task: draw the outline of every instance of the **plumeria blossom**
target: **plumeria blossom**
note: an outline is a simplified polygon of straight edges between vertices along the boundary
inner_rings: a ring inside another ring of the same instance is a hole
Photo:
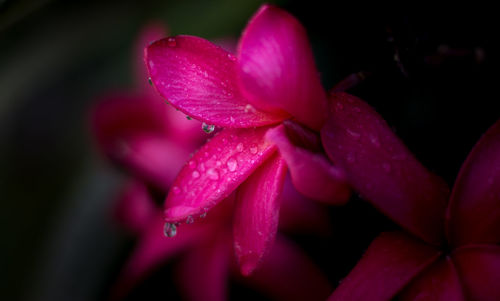
[[[175,278],[183,296],[188,300],[227,300],[228,278],[233,277],[247,285],[264,293],[276,300],[324,300],[331,291],[331,286],[323,274],[297,246],[283,236],[279,236],[262,264],[251,277],[241,277],[233,255],[232,216],[235,196],[232,194],[206,216],[197,222],[184,225],[179,233],[167,239],[163,232],[163,212],[159,208],[149,211],[153,202],[145,186],[140,182],[133,181],[126,187],[118,204],[122,210],[137,213],[126,215],[128,219],[122,219],[127,228],[133,229],[136,224],[147,225],[138,233],[137,244],[114,286],[112,298],[116,300],[122,298],[149,275],[168,261],[176,258],[180,260],[175,269]],[[315,204],[299,195],[288,181],[285,187],[283,206],[283,216],[280,222],[281,230],[297,232],[297,230],[318,231],[328,227],[328,216]],[[144,211],[154,212],[150,215],[144,214]]]
[[[272,244],[277,227],[280,204],[280,194],[287,169],[291,170],[292,180],[298,191],[311,198],[335,204],[341,204],[349,200],[350,190],[341,171],[333,166],[320,151],[314,151],[314,140],[319,141],[312,130],[318,131],[326,121],[327,103],[326,94],[320,82],[312,53],[304,28],[293,16],[275,6],[265,5],[260,8],[247,25],[239,41],[236,56],[202,38],[191,36],[174,36],[157,41],[145,49],[145,61],[155,89],[176,108],[188,115],[205,123],[223,128],[212,140],[204,145],[186,164],[177,177],[165,202],[165,221],[170,224],[184,222],[202,215],[236,190],[235,220],[234,231],[235,247],[243,275],[248,275],[254,270]],[[291,140],[289,133],[303,139]]]
[[[373,241],[360,261],[334,292],[328,300],[391,300],[395,297],[404,300],[500,300],[500,245],[500,121],[496,122],[477,143],[463,165],[455,182],[451,195],[445,183],[422,166],[395,135],[383,119],[368,105],[359,99],[346,93],[333,93],[331,97],[331,117],[320,133],[328,156],[344,170],[351,184],[366,199],[408,231],[382,234]]]

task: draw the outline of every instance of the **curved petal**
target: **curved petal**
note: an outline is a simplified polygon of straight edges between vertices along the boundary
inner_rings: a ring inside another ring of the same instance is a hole
[[[458,275],[452,260],[448,257],[443,260],[439,260],[435,263],[425,270],[400,293],[398,300],[406,301],[417,300],[442,301],[450,300],[459,301],[464,301],[466,300],[463,294],[462,289]]]
[[[165,202],[165,221],[170,222],[181,222],[190,217],[204,213],[233,191],[262,163],[275,152],[275,147],[265,139],[265,132],[269,129],[266,127],[251,129],[225,129],[217,134],[213,139],[205,144],[182,169],[174,183]]]
[[[234,245],[236,256],[240,265],[242,274],[246,276],[250,275],[261,261],[272,245],[278,228],[279,214],[281,199],[281,194],[286,173],[286,166],[285,161],[284,161],[277,152],[256,170],[240,187],[237,194],[236,208],[233,223]]]
[[[453,259],[456,264],[465,292],[469,300],[486,301],[500,300],[500,288],[499,284],[500,274],[500,246],[488,245],[490,246],[477,246],[460,248],[453,253]]]
[[[208,300],[219,301],[227,300],[229,267],[231,256],[231,242],[229,233],[225,235],[215,232],[212,239],[206,243],[195,248],[186,255],[181,262],[178,269],[180,284],[185,300],[200,301]]]
[[[283,110],[291,114],[301,122],[314,129],[319,130],[325,121],[327,109],[326,93],[321,85],[305,30],[299,22],[291,15],[285,11],[270,5],[263,5],[250,21],[243,33],[238,46],[238,77],[241,90],[245,97],[258,108],[272,112]]]
[[[277,145],[281,155],[286,161],[290,169],[293,184],[298,191],[309,198],[331,204],[344,204],[349,200],[351,193],[350,187],[347,182],[344,173],[329,162],[326,157],[320,154],[310,152],[304,149],[292,145],[287,136],[284,125],[281,125],[268,131],[265,137]]]
[[[260,126],[279,122],[284,119],[283,114],[268,113],[257,110],[249,104],[247,100],[241,95],[236,82],[236,60],[233,55],[205,40],[197,37],[187,36],[177,36],[160,40],[150,45],[145,51],[145,60],[153,83],[159,94],[166,98],[172,105],[193,118],[212,124],[225,127],[242,128]]]
[[[448,210],[448,218],[447,228],[450,241],[455,245],[461,245],[475,243],[490,243],[495,244],[500,243],[500,121],[497,121],[484,135],[478,142],[469,155],[461,169],[454,186]]]
[[[349,182],[362,196],[385,214],[412,233],[433,244],[439,244],[443,241],[444,223],[444,216],[448,194],[448,188],[444,181],[423,167],[391,130],[385,121],[367,104],[358,98],[345,93],[332,93],[331,98],[331,115],[321,132],[322,142],[329,157],[338,167],[345,171]]]
[[[122,225],[135,234],[141,233],[151,221],[152,218],[156,215],[158,210],[150,196],[146,186],[142,182],[135,180],[131,180],[125,187],[119,197],[115,210],[115,214],[117,219]]]
[[[362,258],[346,278],[340,284],[328,300],[332,301],[337,300],[347,301],[354,300],[360,300],[385,301],[389,300],[424,269],[438,258],[440,252],[433,248],[402,233],[394,232],[392,233],[383,233],[373,241]]]
[[[164,222],[161,215],[157,215],[150,224],[144,235],[140,239],[138,244],[122,270],[118,279],[112,289],[111,295],[113,300],[117,300],[121,299],[125,296],[143,279],[156,268],[167,259],[192,246],[197,243],[203,242],[206,238],[208,233],[212,233],[214,230],[213,226],[209,224],[196,224],[183,226],[182,229],[176,236],[168,238],[164,236],[163,231]]]
[[[261,265],[252,276],[244,278],[244,281],[256,288],[268,294],[277,300],[324,300],[333,289],[326,277],[320,270],[300,248],[291,242],[282,237],[278,236],[274,245],[270,252]]]

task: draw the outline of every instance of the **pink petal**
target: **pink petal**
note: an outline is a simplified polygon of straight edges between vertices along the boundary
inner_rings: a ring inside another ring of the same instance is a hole
[[[284,125],[281,125],[268,131],[265,137],[277,145],[281,155],[286,161],[290,169],[293,184],[298,191],[307,197],[331,204],[345,204],[349,199],[351,192],[350,188],[346,181],[344,173],[330,163],[326,157],[320,154],[314,153],[302,148],[292,145],[287,136]]]
[[[219,126],[242,128],[260,126],[279,122],[284,119],[284,114],[267,113],[254,109],[240,93],[236,81],[236,58],[228,52],[201,38],[189,36],[178,36],[163,39],[152,44],[145,51],[145,60],[151,77],[156,90],[174,106],[186,114],[199,120]]]
[[[346,278],[340,284],[328,300],[332,301],[337,300],[347,301],[348,300],[358,300],[385,301],[389,300],[423,270],[438,259],[440,252],[421,242],[402,233],[394,232],[392,233],[383,233],[373,241],[362,258]]]
[[[140,238],[139,243],[121,272],[119,277],[112,290],[112,299],[116,300],[121,299],[129,293],[131,289],[152,272],[154,269],[159,267],[163,262],[189,247],[204,241],[208,233],[213,233],[214,229],[212,225],[208,224],[201,224],[183,225],[176,236],[168,238],[164,236],[163,231],[164,221],[159,214],[152,221],[144,235]]]
[[[293,185],[289,176],[285,180],[282,196],[282,203],[280,209],[279,229],[283,231],[290,232],[296,234],[330,234],[332,226],[326,208],[298,193]]]
[[[238,76],[240,87],[244,96],[258,108],[272,112],[284,110],[306,125],[318,131],[326,120],[327,104],[325,92],[321,85],[305,30],[299,22],[291,15],[285,11],[270,5],[263,5],[250,21],[245,30],[238,45],[238,57],[239,63]]]
[[[332,287],[325,276],[320,270],[303,251],[291,242],[281,237],[277,237],[276,241],[270,252],[261,265],[252,276],[244,279],[245,282],[249,283],[258,289],[268,294],[277,300],[324,300],[332,290]]]
[[[321,137],[327,153],[334,164],[345,171],[349,182],[362,196],[385,214],[412,233],[425,240],[434,244],[440,244],[443,239],[443,223],[448,194],[448,189],[444,181],[430,172],[423,166],[417,160],[391,130],[385,121],[367,104],[358,98],[345,93],[332,93],[331,98],[331,115],[321,132]]]
[[[448,257],[443,260],[439,260],[421,273],[418,277],[407,286],[399,296],[398,300],[425,300],[434,301],[444,300],[464,301],[466,300],[463,294],[462,289],[458,275],[452,260]]]
[[[240,265],[242,274],[246,276],[251,274],[271,247],[274,241],[278,226],[280,205],[281,201],[281,194],[286,173],[286,165],[284,160],[276,153],[270,158],[252,174],[238,190],[233,224],[234,234],[234,245],[236,256]]]
[[[115,210],[115,214],[119,222],[130,231],[135,234],[139,234],[145,229],[157,212],[157,210],[153,201],[150,196],[146,186],[141,181],[131,180],[123,190],[118,200]]]
[[[461,245],[473,243],[489,243],[496,244],[500,242],[500,121],[497,121],[484,135],[472,150],[462,167],[458,176],[453,190],[448,212],[448,232],[450,240],[454,245]]]
[[[253,129],[224,129],[209,142],[204,145],[183,168],[176,179],[165,202],[165,221],[170,222],[180,222],[191,216],[196,216],[204,213],[233,191],[261,164],[275,152],[275,147],[264,138],[267,126]]]
[[[231,257],[231,241],[229,232],[226,234],[218,232],[214,232],[211,239],[189,252],[182,261],[179,269],[180,287],[182,290],[185,300],[201,301],[208,300],[227,300],[227,286],[229,270],[229,265]]]
[[[491,245],[489,246],[478,246],[461,248],[453,253],[453,259],[456,264],[465,292],[469,300],[482,301],[493,300],[500,300],[500,288],[499,284],[500,276],[500,247]]]

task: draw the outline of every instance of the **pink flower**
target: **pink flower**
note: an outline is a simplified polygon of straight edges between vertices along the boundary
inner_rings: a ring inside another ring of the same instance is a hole
[[[141,223],[147,226],[139,233],[138,242],[113,288],[112,299],[120,299],[128,294],[135,286],[166,261],[182,255],[175,269],[175,278],[183,296],[188,300],[227,300],[227,279],[231,276],[251,287],[261,291],[278,300],[324,300],[331,290],[330,284],[320,271],[299,248],[282,236],[279,237],[262,264],[251,277],[241,277],[233,256],[232,233],[232,215],[234,200],[234,193],[205,217],[194,223],[183,225],[182,230],[173,236],[174,227],[165,229],[170,238],[165,238],[163,231],[163,211],[158,209],[153,216],[142,215],[143,219]],[[281,229],[294,231],[298,230],[317,231],[328,226],[328,218],[318,206],[298,195],[289,183],[285,188],[284,209],[285,217],[280,223]],[[144,207],[149,208],[153,202],[145,186],[140,182],[131,182],[120,200],[120,207],[130,207],[129,211]],[[130,222],[137,225],[139,215],[132,215]]]
[[[383,119],[368,105],[356,97],[343,93],[334,93],[331,97],[331,117],[322,130],[321,134],[328,156],[343,169],[354,188],[369,201],[414,236],[402,232],[384,233],[374,240],[362,258],[331,296],[329,300],[392,300],[395,296],[404,300],[500,300],[500,287],[498,283],[500,276],[500,236],[500,121],[496,122],[477,143],[462,167],[450,196],[446,183],[422,166],[390,129]]]
[[[190,116],[211,125],[223,127],[222,131],[200,149],[179,173],[165,202],[165,220],[169,223],[178,223],[193,219],[205,213],[237,189],[235,211],[234,237],[237,255],[243,274],[248,275],[254,270],[272,244],[277,228],[280,203],[280,193],[287,167],[291,170],[292,179],[297,189],[306,196],[335,204],[344,203],[349,199],[350,191],[342,172],[330,164],[323,154],[308,149],[318,137],[297,123],[318,131],[326,120],[327,105],[326,94],[320,83],[313,57],[304,28],[293,16],[275,6],[263,5],[248,24],[239,42],[236,56],[201,38],[190,36],[171,37],[155,42],[145,50],[145,58],[155,89],[175,107]],[[305,138],[306,144],[291,143],[288,131],[294,136]],[[292,117],[296,122],[289,121],[287,125],[275,126]]]

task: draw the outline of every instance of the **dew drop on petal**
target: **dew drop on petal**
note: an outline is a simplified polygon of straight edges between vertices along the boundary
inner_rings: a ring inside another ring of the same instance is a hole
[[[219,174],[217,170],[213,168],[209,168],[211,169],[208,169],[206,173],[207,173],[208,178],[212,180],[218,180],[219,178]]]
[[[152,87],[153,83],[151,77],[148,77],[148,82]]]
[[[227,164],[226,162],[229,171],[233,172],[237,169],[238,165],[237,161],[235,160],[237,159],[231,158],[229,160],[228,158]]]
[[[166,222],[164,226],[164,235],[167,237],[174,237],[177,233],[177,226],[175,224]]]
[[[361,135],[361,134],[350,129],[346,129],[346,131],[349,135],[355,139],[359,139]]]
[[[188,120],[192,120],[192,117],[191,117],[187,115],[186,118]]]
[[[195,171],[192,172],[192,177],[195,178],[199,178],[200,177],[200,173],[199,172],[195,170]]]
[[[203,212],[205,213],[200,214],[200,218],[205,218],[207,215],[207,211]]]
[[[250,153],[252,154],[256,154],[258,151],[258,147],[256,145],[252,145],[250,148]]]
[[[177,195],[179,195],[181,193],[181,189],[177,186],[174,186],[172,189],[173,193]]]
[[[185,224],[192,224],[194,221],[194,219],[191,215],[187,217],[185,222],[187,223]]]
[[[243,145],[244,144],[241,143],[237,144],[236,149],[238,152],[242,152],[243,150]]]
[[[167,40],[167,45],[170,47],[176,47],[177,43],[176,39],[173,37],[169,37]]]
[[[203,122],[202,124],[202,128],[205,133],[209,134],[213,132],[215,128],[215,126],[214,125],[210,125]]]

